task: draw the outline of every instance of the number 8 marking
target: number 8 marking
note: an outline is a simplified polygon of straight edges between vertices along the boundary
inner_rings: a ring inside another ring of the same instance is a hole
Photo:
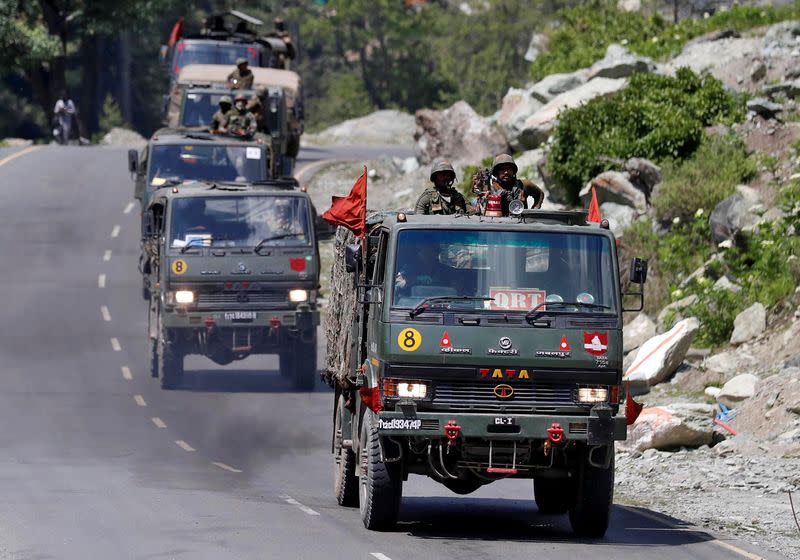
[[[187,269],[187,265],[185,261],[181,259],[179,259],[172,262],[171,269],[173,273],[177,275],[181,275],[185,273]]]
[[[416,329],[410,328],[406,328],[400,332],[397,339],[398,345],[403,351],[410,352],[416,351],[419,347],[422,341],[422,335]]]

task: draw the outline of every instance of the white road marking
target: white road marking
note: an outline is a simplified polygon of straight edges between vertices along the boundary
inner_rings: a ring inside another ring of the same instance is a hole
[[[242,473],[243,471],[239,469],[237,469],[226,464],[221,462],[212,462],[211,464],[221,469],[234,473]]]
[[[130,368],[127,366],[122,366],[121,369],[123,378],[126,380],[132,380],[133,378]]]
[[[370,555],[379,560],[391,560],[389,557],[382,553],[378,552],[374,552],[370,553]]]
[[[112,253],[112,251],[110,250],[106,250],[104,254],[103,259],[105,261],[110,261]]]
[[[111,317],[110,312],[107,306],[103,305],[101,307],[101,313],[104,320],[104,321],[109,322],[111,321]]]
[[[1,160],[0,161],[0,166],[4,165],[15,159],[40,148],[40,146],[30,146]]]
[[[319,516],[320,514],[314,510],[302,504],[293,498],[287,495],[283,495],[282,498],[289,504],[297,507],[306,514],[314,516]]]
[[[709,542],[711,543],[750,560],[765,560],[765,558],[752,553],[726,542],[718,540],[712,536],[712,538]],[[666,527],[675,528],[672,524],[666,520],[649,512],[624,506],[622,506],[623,509],[656,522]]]
[[[142,407],[146,407],[148,405],[142,395],[138,394],[137,394],[133,396],[133,399],[138,406]]]
[[[151,419],[155,426],[161,429],[163,429],[167,427],[165,423],[158,417],[152,417]]]
[[[107,280],[106,274],[99,274],[98,277],[98,287],[101,288],[105,288],[106,286],[106,278]]]
[[[121,346],[118,339],[116,338],[112,338],[110,339],[113,350],[118,352],[121,351]]]
[[[111,234],[111,238],[115,238],[119,236],[120,230],[120,226],[118,225],[114,225]]]
[[[305,166],[294,174],[299,184],[305,175],[309,174],[318,170],[325,166],[330,165],[337,163],[341,163],[341,160],[327,159],[323,159]]]
[[[123,211],[124,214],[128,214],[132,211],[134,207],[134,203],[133,202],[129,202]]]
[[[194,448],[189,445],[189,444],[182,440],[176,440],[175,443],[185,451],[190,452],[194,452],[195,450]]]

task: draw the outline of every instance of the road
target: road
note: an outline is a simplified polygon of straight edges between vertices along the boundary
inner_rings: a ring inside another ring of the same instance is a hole
[[[136,268],[138,253],[138,207],[131,202],[132,187],[123,148],[39,147],[0,165],[0,259],[3,279],[0,348],[0,446],[0,559],[188,558],[193,560],[298,558],[406,560],[417,559],[537,558],[568,559],[584,556],[633,560],[650,559],[775,558],[738,541],[723,539],[639,508],[616,507],[607,538],[594,542],[573,540],[566,518],[537,514],[529,481],[501,481],[461,498],[425,478],[413,476],[406,485],[399,528],[390,534],[370,533],[363,528],[357,510],[340,508],[333,499],[330,442],[331,393],[321,383],[312,394],[293,393],[277,372],[277,360],[260,357],[219,369],[201,358],[187,359],[187,381],[182,390],[165,392],[147,375],[146,314]],[[337,158],[354,150],[329,149],[303,152],[298,171],[320,159]]]

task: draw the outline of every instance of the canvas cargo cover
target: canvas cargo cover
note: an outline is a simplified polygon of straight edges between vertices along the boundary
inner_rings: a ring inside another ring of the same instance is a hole
[[[188,64],[181,71],[178,78],[178,84],[215,84],[226,85],[228,76],[235,68],[231,65],[197,64]],[[253,90],[262,87],[278,87],[296,94],[300,87],[300,76],[294,71],[270,68],[250,67],[254,75],[254,81]]]

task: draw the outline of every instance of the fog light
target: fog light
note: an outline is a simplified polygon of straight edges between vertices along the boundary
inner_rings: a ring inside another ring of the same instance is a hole
[[[427,396],[427,384],[418,382],[398,382],[397,387],[397,394],[400,398],[423,399]]]
[[[189,304],[194,302],[194,294],[192,291],[184,290],[179,290],[175,292],[175,302],[179,304]]]
[[[606,402],[608,399],[608,392],[607,388],[591,387],[583,387],[578,389],[578,401],[582,403],[595,403]]]
[[[291,302],[297,303],[304,302],[308,300],[308,291],[301,289],[294,289],[289,291],[289,298]]]

